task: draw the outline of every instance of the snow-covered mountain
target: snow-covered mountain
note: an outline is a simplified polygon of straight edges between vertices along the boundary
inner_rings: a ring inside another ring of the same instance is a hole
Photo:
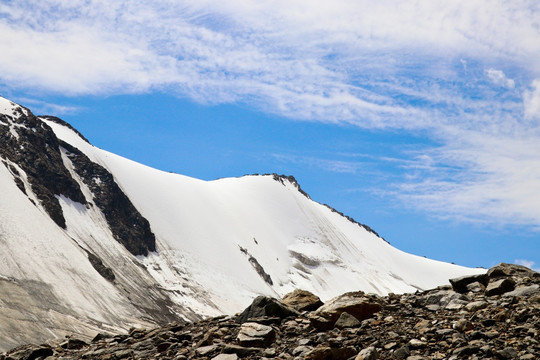
[[[0,97],[0,349],[68,334],[91,335],[100,330],[123,330],[135,325],[148,326],[181,318],[191,320],[206,316],[241,311],[258,294],[280,297],[297,288],[308,289],[325,300],[347,291],[358,290],[380,294],[409,292],[448,283],[449,278],[482,272],[405,253],[391,246],[372,230],[309,198],[292,177],[265,175],[204,181],[147,167],[93,146],[71,126],[56,117],[36,117],[27,109]]]

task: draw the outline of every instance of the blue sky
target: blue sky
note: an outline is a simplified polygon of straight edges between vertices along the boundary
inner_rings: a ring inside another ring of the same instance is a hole
[[[540,268],[540,36],[540,5],[534,1],[333,1],[270,1],[232,0],[225,2],[199,1],[114,1],[90,0],[20,1],[0,1],[0,94],[33,109],[34,113],[58,115],[74,125],[95,145],[156,168],[209,180],[221,177],[274,172],[294,175],[314,200],[328,204],[370,226],[397,247],[416,254],[465,265],[489,267],[504,260]]]

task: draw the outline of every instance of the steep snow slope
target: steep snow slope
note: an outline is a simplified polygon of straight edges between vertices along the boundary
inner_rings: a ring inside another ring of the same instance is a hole
[[[166,289],[176,290],[175,299],[204,313],[239,311],[257,294],[282,295],[296,288],[308,289],[326,299],[346,291],[359,290],[381,294],[414,291],[448,283],[448,278],[485,271],[480,269],[465,268],[408,254],[396,249],[370,231],[323,206],[311,200],[300,191],[294,181],[269,175],[222,179],[208,182],[156,170],[93,147],[68,128],[47,120],[59,138],[77,147],[94,160],[108,169],[139,210],[150,222],[158,243],[158,251],[139,259]],[[195,283],[197,291],[204,288],[204,294],[194,301],[188,296]]]
[[[17,163],[0,156],[0,349],[4,350],[26,342],[37,342],[70,334],[93,336],[96,332],[105,330],[120,331],[139,325],[150,326],[157,323],[177,319],[178,314],[188,317],[194,313],[185,311],[171,302],[169,297],[149,274],[129,252],[114,239],[102,213],[91,203],[84,205],[59,195],[59,201],[66,219],[68,230],[64,230],[53,221],[34,192],[35,188],[30,182],[26,173]],[[26,110],[0,97],[0,125],[0,146],[14,145],[22,152],[29,143],[22,143],[25,133],[38,134],[43,128],[28,128],[21,119],[30,113]],[[114,269],[115,281],[108,280],[99,273],[90,259],[91,255]],[[1,149],[0,154],[5,153],[6,149]],[[93,198],[87,193],[88,200]]]

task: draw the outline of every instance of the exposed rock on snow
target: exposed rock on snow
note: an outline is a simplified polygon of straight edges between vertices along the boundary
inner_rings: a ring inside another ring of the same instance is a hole
[[[97,205],[104,215],[111,230],[116,240],[122,244],[134,255],[148,255],[148,251],[156,251],[155,241],[155,237],[151,230],[148,220],[143,217],[113,179],[113,175],[102,166],[91,161],[89,158],[76,148],[61,140],[60,145],[71,162],[75,171],[91,192],[93,196],[92,201]]]

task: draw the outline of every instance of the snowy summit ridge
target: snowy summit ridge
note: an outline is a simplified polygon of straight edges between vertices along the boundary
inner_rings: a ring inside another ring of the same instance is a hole
[[[123,330],[135,325],[150,325],[179,319],[194,320],[200,317],[240,311],[258,294],[280,297],[297,288],[309,290],[326,300],[344,292],[358,290],[380,294],[410,292],[446,284],[449,278],[484,272],[407,254],[391,246],[368,227],[355,222],[335,210],[311,200],[301,189],[294,178],[274,175],[257,175],[206,181],[156,170],[95,147],[71,126],[56,117],[36,117],[27,109],[0,97],[0,241],[3,249],[0,265],[0,301],[7,304],[0,317],[0,350],[23,343],[73,333],[90,336],[99,330]]]

